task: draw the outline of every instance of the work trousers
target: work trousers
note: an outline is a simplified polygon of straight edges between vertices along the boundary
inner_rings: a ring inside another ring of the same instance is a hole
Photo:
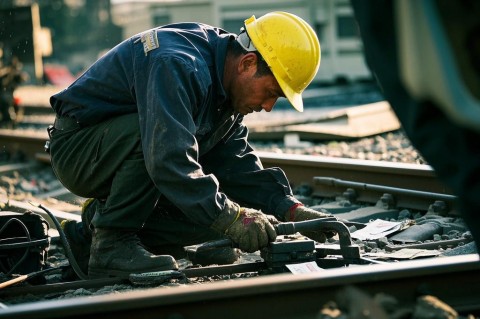
[[[95,228],[113,229],[138,232],[142,241],[150,247],[161,246],[185,246],[219,238],[223,236],[207,227],[195,224],[188,220],[186,216],[174,207],[162,204],[169,201],[165,200],[153,183],[146,169],[141,145],[138,114],[134,113],[116,117],[94,125],[85,127],[63,125],[51,132],[50,144],[51,162],[55,173],[64,186],[76,195],[99,200],[92,223]]]

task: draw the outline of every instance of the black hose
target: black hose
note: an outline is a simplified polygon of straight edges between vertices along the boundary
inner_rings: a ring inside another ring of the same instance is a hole
[[[78,277],[82,280],[87,280],[89,279],[87,275],[85,275],[79,266],[72,252],[71,248],[60,224],[55,216],[45,207],[41,204],[37,204],[32,202],[29,203],[32,205],[42,209],[49,215],[56,227],[59,233],[61,241],[64,246],[66,252],[67,258],[74,271]]]

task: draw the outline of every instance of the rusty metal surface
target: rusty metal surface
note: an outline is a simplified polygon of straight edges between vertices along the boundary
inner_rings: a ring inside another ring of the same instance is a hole
[[[335,196],[342,195],[347,189],[351,192],[354,192],[349,195],[355,197],[355,200],[360,202],[375,203],[383,196],[385,201],[390,201],[392,206],[414,209],[419,209],[423,210],[427,209],[430,205],[435,204],[434,209],[442,210],[442,213],[446,214],[448,213],[455,214],[457,196],[448,194],[422,191],[414,189],[408,189],[397,187],[385,186],[387,182],[390,178],[394,178],[397,173],[392,171],[394,174],[384,173],[385,180],[382,185],[351,181],[347,181],[339,179],[327,177],[315,177],[313,178],[317,196]],[[436,183],[434,179],[430,180],[425,179],[424,182],[429,184],[426,187],[432,183]],[[409,188],[423,186],[418,184],[411,184]]]
[[[480,296],[478,271],[480,270],[480,263],[477,255],[467,255],[433,260],[422,260],[388,264],[329,269],[319,273],[299,275],[273,275],[226,282],[220,282],[169,289],[156,288],[107,296],[87,297],[57,301],[48,301],[15,306],[0,311],[0,318],[93,318],[104,317],[127,318],[227,318],[231,319],[276,318],[314,318],[325,303],[336,299],[337,295],[346,287],[354,286],[371,295],[378,293],[387,292],[393,296],[404,306],[412,305],[420,292],[433,294],[459,311],[478,313]]]
[[[364,183],[376,184],[409,189],[415,184],[415,189],[438,193],[451,194],[450,190],[437,179],[432,168],[428,165],[408,164],[377,161],[303,155],[285,154],[278,154],[266,152],[258,152],[264,167],[281,167],[293,185],[299,185],[303,183],[313,183],[313,176],[336,178],[346,180],[352,180]],[[6,151],[15,151],[20,150],[33,158],[37,154],[43,154],[37,157],[45,162],[44,144],[47,139],[47,133],[33,134],[26,132],[14,132],[6,130],[0,130],[0,142]]]
[[[446,194],[451,194],[450,190],[438,180],[433,169],[427,165],[411,164],[352,159],[302,155],[286,154],[279,154],[264,152],[260,152],[259,155],[265,167],[273,167],[277,166],[282,168],[293,185],[298,185],[310,181],[312,186],[314,183],[312,177],[330,177],[344,180],[375,184],[408,189],[414,189],[431,192]],[[320,184],[315,187],[320,190]]]
[[[48,138],[46,130],[44,132],[32,131],[29,130],[27,131],[0,129],[0,145],[2,146],[2,150],[10,153],[15,154],[20,153],[24,155],[28,158],[33,158],[36,153],[44,153],[44,145]]]

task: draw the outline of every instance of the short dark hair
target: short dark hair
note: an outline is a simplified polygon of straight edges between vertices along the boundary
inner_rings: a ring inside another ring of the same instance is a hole
[[[257,71],[255,75],[255,76],[260,77],[262,76],[273,75],[273,74],[270,68],[266,62],[258,51],[253,51],[253,53],[255,53],[257,57]],[[248,52],[235,40],[233,40],[229,42],[229,44],[228,49],[230,53],[234,55],[236,57],[242,54],[247,54]]]

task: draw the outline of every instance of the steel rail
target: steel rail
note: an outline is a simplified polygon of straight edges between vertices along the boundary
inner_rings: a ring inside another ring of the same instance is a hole
[[[380,293],[386,293],[396,298],[401,307],[412,307],[418,296],[424,294],[431,294],[450,305],[459,312],[479,313],[480,292],[477,288],[480,283],[480,261],[477,254],[434,259],[409,261],[387,264],[330,269],[315,273],[298,275],[284,274],[177,287],[161,287],[112,295],[96,296],[15,305],[0,311],[0,318],[97,318],[101,317],[130,318],[227,318],[231,319],[278,318],[286,319],[315,318],[325,303],[338,300],[340,295],[348,301],[350,288],[355,287],[368,297]]]
[[[46,131],[42,132],[35,131],[31,130],[16,130],[0,129],[0,144],[4,151],[10,152],[12,154],[19,153],[23,154],[29,158],[34,158],[35,154],[40,153],[44,153],[44,147],[45,143],[48,139],[48,135]]]
[[[371,184],[348,181],[327,177],[314,177],[313,179],[315,184],[317,196],[328,197],[335,197],[344,193],[347,189],[351,190],[347,196],[352,197],[353,201],[372,203],[376,203],[383,194],[389,194],[397,207],[422,210],[428,210],[429,206],[435,204],[437,210],[442,210],[442,214],[448,213],[452,215],[458,215],[459,213],[456,208],[457,197],[453,195],[409,189],[380,185]]]
[[[313,177],[329,177],[344,180],[409,189],[413,187],[418,190],[446,194],[451,194],[451,191],[442,183],[438,180],[432,167],[427,165],[353,159],[291,154],[280,154],[265,152],[258,152],[262,162],[265,167],[281,167],[293,185],[297,186],[303,183],[309,183],[312,187],[314,184]]]
[[[382,161],[363,160],[317,156],[289,154],[279,154],[267,152],[257,152],[265,167],[278,167],[283,168],[293,187],[303,184],[314,186],[313,176],[328,177],[351,181],[409,189],[414,185],[417,190],[446,194],[451,194],[450,190],[438,180],[433,169],[427,165],[399,163]],[[0,145],[8,151],[20,151],[33,158],[44,161],[49,160],[44,151],[45,142],[48,138],[46,132],[35,134],[5,130],[0,130]]]
[[[314,196],[321,197],[336,197],[342,194],[355,183],[356,201],[374,203],[383,195],[378,193],[381,187],[385,193],[393,191],[395,203],[400,207],[420,210],[426,209],[436,201],[444,201],[438,204],[445,206],[445,210],[456,215],[455,199],[451,191],[438,180],[432,167],[425,165],[387,162],[316,156],[259,152],[260,159],[265,167],[279,167],[284,170],[293,187],[304,185],[310,185],[314,192]],[[49,155],[42,150],[47,138],[46,133],[34,135],[5,130],[0,130],[0,141],[6,149],[21,151],[31,157],[35,157],[38,162],[49,163]],[[416,192],[423,192],[427,194],[437,194],[433,196],[417,196]]]

